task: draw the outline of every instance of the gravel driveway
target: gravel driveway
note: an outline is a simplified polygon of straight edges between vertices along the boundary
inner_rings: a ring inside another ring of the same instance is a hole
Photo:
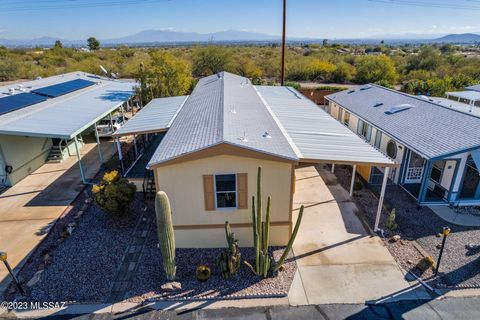
[[[386,191],[385,204],[389,209],[396,208],[396,222],[399,226],[393,232],[386,229],[384,225],[387,215],[383,209],[379,227],[384,229],[386,238],[398,234],[404,240],[415,240],[436,262],[439,252],[438,246],[443,238],[437,236],[446,225],[453,231],[447,240],[440,267],[441,281],[436,285],[454,287],[480,287],[480,227],[465,227],[451,224],[443,220],[427,207],[418,207],[417,202],[400,187],[396,185],[388,185]],[[363,188],[354,192],[354,200],[361,208],[370,226],[373,227],[378,201],[368,188]],[[414,251],[406,245],[404,249],[396,243],[388,246],[399,263],[406,268],[413,266],[405,260],[413,260],[415,265],[419,253]],[[351,168],[344,166],[335,166],[335,173],[340,184],[348,190],[351,177]],[[400,250],[411,251],[401,253]]]

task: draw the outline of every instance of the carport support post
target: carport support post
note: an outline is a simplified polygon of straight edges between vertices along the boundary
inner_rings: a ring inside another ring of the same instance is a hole
[[[352,174],[352,176],[350,188],[350,196],[354,195],[353,194],[355,178],[356,173],[356,169],[357,165],[353,165]]]
[[[84,184],[88,184],[87,183],[84,172],[83,165],[81,160],[80,151],[79,153],[78,139],[76,135],[74,138],[74,141],[76,152],[77,157],[82,181]]]
[[[123,158],[121,146],[120,141],[118,136],[116,139],[115,138],[117,148],[118,156],[120,162],[122,173],[122,174],[124,173],[124,169],[122,160]]]
[[[388,180],[389,172],[390,168],[389,167],[385,167],[383,180],[380,194],[376,217],[375,221],[374,230],[376,232],[379,230],[378,225],[379,225],[380,217],[383,206],[384,198],[386,187]]]
[[[100,140],[98,134],[97,128],[97,124],[95,121],[94,126],[95,136],[98,150],[100,161],[102,165],[104,163],[103,154],[102,155]]]
[[[335,168],[335,164],[332,164],[331,167],[331,173],[334,173]]]

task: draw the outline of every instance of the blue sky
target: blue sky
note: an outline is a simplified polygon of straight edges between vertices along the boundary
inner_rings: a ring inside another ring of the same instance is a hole
[[[279,35],[281,30],[281,0],[94,0],[0,0],[0,38],[22,39],[43,36],[51,36],[66,39],[82,39],[92,36],[102,39],[119,37],[150,29],[170,29],[178,31],[192,31],[205,33],[232,29],[258,32]],[[392,0],[339,0],[335,1],[317,0],[288,0],[287,35],[295,37],[336,38],[355,38],[375,35],[412,33],[433,34],[480,32],[480,1],[476,0],[393,0],[396,4],[386,3]],[[443,7],[466,6],[464,10]],[[65,7],[61,9],[37,9],[47,7]],[[408,4],[413,3],[425,3],[428,7]],[[95,7],[82,7],[82,5],[96,3]],[[115,3],[109,6],[97,6],[101,4]],[[407,5],[397,4],[403,2]]]

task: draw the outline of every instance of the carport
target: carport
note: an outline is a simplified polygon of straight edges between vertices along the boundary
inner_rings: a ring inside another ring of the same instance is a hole
[[[130,99],[134,96],[134,90],[135,82],[108,79],[79,72],[75,72],[59,76],[36,80],[22,84],[21,88],[28,88],[32,93],[39,89],[46,89],[51,86],[79,79],[96,82],[94,85],[57,96],[50,96],[43,101],[5,114],[0,116],[0,135],[10,135],[59,139],[68,141],[73,139],[83,184],[88,182],[84,173],[84,169],[80,153],[79,138],[82,133],[93,126],[97,143],[100,161],[104,162],[96,126],[97,122],[125,104],[129,104]]]
[[[257,92],[295,151],[301,163],[324,163],[331,164],[333,172],[335,164],[351,165],[353,169],[349,194],[353,195],[355,175],[358,166],[377,166],[385,168],[374,229],[377,232],[386,189],[390,168],[399,166],[394,161],[383,154],[367,142],[362,139],[308,99],[292,88],[286,87],[255,86]]]
[[[178,96],[176,97],[158,98],[153,100],[146,105],[137,113],[124,125],[112,135],[116,138],[115,139],[122,171],[124,176],[127,175],[144,154],[147,145],[151,140],[152,135],[165,132],[169,129],[175,118],[189,96]],[[131,147],[127,149],[124,154],[120,142],[120,137],[133,136],[133,143]]]

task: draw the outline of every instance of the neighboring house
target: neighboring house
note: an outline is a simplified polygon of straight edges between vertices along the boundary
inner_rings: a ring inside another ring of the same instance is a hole
[[[464,91],[452,92],[447,92],[446,97],[451,100],[466,104],[470,106],[470,110],[475,109],[479,112],[480,108],[480,84],[471,86],[467,87],[466,86]]]
[[[467,90],[466,91],[450,92],[446,92],[446,97],[451,100],[470,105],[473,108],[480,108],[480,91]]]
[[[480,84],[476,84],[478,85],[474,85],[466,87],[465,90],[470,91],[475,91],[480,92]]]
[[[292,88],[280,87],[254,86],[249,79],[223,72],[199,80],[191,95],[186,97],[156,99],[130,120],[125,127],[119,130],[115,135],[136,135],[165,133],[155,152],[149,158],[148,168],[153,171],[157,190],[165,190],[171,202],[177,247],[221,247],[225,246],[224,223],[228,220],[234,228],[241,246],[252,246],[251,200],[256,191],[257,168],[262,166],[263,209],[265,209],[267,196],[271,196],[272,202],[270,239],[272,245],[285,245],[292,231],[292,210],[298,209],[293,207],[292,198],[295,191],[295,168],[302,163],[334,163],[365,166],[374,165],[388,168],[397,166],[394,162],[333,119],[314,103]],[[156,124],[147,122],[150,117],[160,119]]]
[[[82,136],[92,132],[98,121],[116,110],[127,104],[134,94],[134,82],[109,79],[81,72],[74,72],[66,74],[19,83],[0,87],[0,185],[12,186],[48,161],[60,162],[68,156],[77,155],[77,148],[81,148],[83,143]],[[85,183],[85,178],[82,170],[82,177]]]
[[[418,200],[419,204],[439,204],[476,205],[480,204],[480,118],[471,115],[421,97],[413,96],[372,84],[353,90],[348,90],[333,94],[326,97],[329,101],[328,113],[395,161],[400,167],[391,173],[390,178],[392,182],[400,185]],[[378,168],[364,168],[359,169],[361,176],[371,183],[377,183],[382,170]]]

